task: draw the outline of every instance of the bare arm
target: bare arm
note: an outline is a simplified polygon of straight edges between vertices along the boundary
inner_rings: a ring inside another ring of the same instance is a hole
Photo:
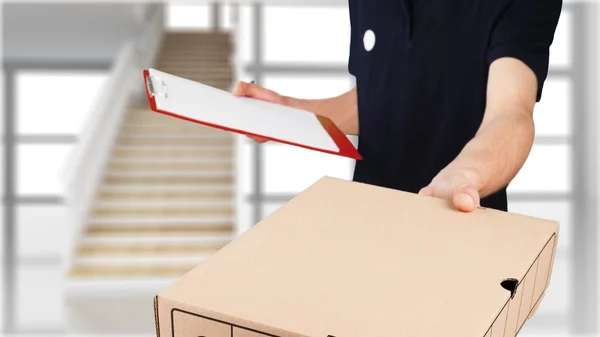
[[[514,178],[523,165],[531,150],[535,133],[533,119],[533,111],[536,101],[537,79],[533,71],[520,61],[513,58],[500,58],[490,65],[487,94],[487,105],[483,121],[476,135],[464,148],[454,161],[452,162],[435,177],[430,185],[422,190],[421,194],[452,199],[459,209],[470,211],[478,204],[481,198],[487,196],[504,187]]]
[[[472,174],[471,178],[483,198],[504,187],[514,178],[525,162],[529,154],[533,144],[535,132],[533,118],[533,111],[536,100],[537,79],[532,71],[517,59],[504,58],[496,61],[491,65],[488,87],[486,112],[481,126],[473,140],[467,145],[452,165],[463,167]]]

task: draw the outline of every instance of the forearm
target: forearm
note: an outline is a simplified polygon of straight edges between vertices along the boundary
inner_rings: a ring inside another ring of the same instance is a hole
[[[353,89],[343,94],[335,97],[320,99],[301,99],[290,97],[284,97],[285,103],[287,105],[312,112],[318,115],[330,118],[346,135],[358,135],[358,107],[357,102],[356,89]]]
[[[481,197],[487,196],[506,186],[514,178],[525,162],[532,147],[535,133],[533,120],[530,112],[526,111],[518,113],[513,112],[501,114],[481,128],[473,139],[468,143],[460,154],[449,166],[463,172],[479,192]]]

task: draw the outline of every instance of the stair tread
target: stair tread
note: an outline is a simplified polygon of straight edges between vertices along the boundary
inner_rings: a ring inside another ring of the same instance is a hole
[[[159,146],[164,145],[182,145],[186,146],[193,145],[197,146],[208,145],[226,145],[233,146],[234,141],[232,137],[227,138],[208,138],[204,139],[200,138],[194,139],[124,139],[122,138],[118,140],[117,144],[120,145],[127,145],[125,146],[136,145]]]
[[[184,243],[175,243],[158,245],[156,244],[107,244],[91,244],[81,245],[77,250],[77,255],[83,257],[92,257],[113,256],[117,255],[122,256],[162,256],[191,255],[211,255],[227,245],[230,241],[226,242]]]
[[[233,224],[221,225],[193,225],[155,226],[138,226],[127,224],[120,226],[101,226],[97,225],[89,226],[84,234],[87,236],[94,237],[115,236],[163,236],[192,235],[207,236],[214,235],[229,235],[233,233],[234,229]]]
[[[126,265],[122,266],[116,265],[112,266],[108,265],[98,266],[84,266],[80,265],[74,267],[69,271],[68,276],[73,278],[90,277],[140,277],[144,278],[149,277],[155,277],[182,276],[197,266],[197,264],[176,264],[168,265],[162,264],[157,266],[137,265]]]
[[[112,171],[116,170],[125,172],[154,171],[158,172],[165,171],[194,171],[199,172],[213,170],[233,170],[234,166],[233,162],[219,162],[177,163],[146,162],[140,163],[128,163],[110,162],[107,168]]]
[[[161,200],[165,199],[172,200],[184,200],[188,201],[209,199],[212,200],[233,200],[234,196],[234,193],[230,191],[117,191],[100,191],[97,199],[101,201],[108,200],[120,200],[124,201],[143,200]]]

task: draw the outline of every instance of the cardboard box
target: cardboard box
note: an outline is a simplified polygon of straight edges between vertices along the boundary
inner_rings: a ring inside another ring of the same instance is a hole
[[[472,213],[457,212],[446,201],[334,178],[326,177],[320,180],[157,295],[154,302],[158,337],[258,337],[262,336],[359,337],[514,337],[540,303],[549,282],[557,243],[558,223],[551,221],[487,209],[479,209]]]

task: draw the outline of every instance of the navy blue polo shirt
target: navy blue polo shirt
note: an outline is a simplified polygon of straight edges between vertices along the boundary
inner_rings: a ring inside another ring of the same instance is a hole
[[[356,77],[359,114],[359,151],[364,159],[356,163],[354,181],[417,193],[422,188],[428,185],[435,175],[451,162],[474,136],[482,121],[486,105],[486,94],[489,66],[494,60],[504,57],[518,58],[532,69],[538,80],[538,102],[549,66],[549,52],[562,6],[562,0],[349,0],[351,35],[349,72]],[[492,195],[481,200],[481,206],[507,211],[506,187]]]

